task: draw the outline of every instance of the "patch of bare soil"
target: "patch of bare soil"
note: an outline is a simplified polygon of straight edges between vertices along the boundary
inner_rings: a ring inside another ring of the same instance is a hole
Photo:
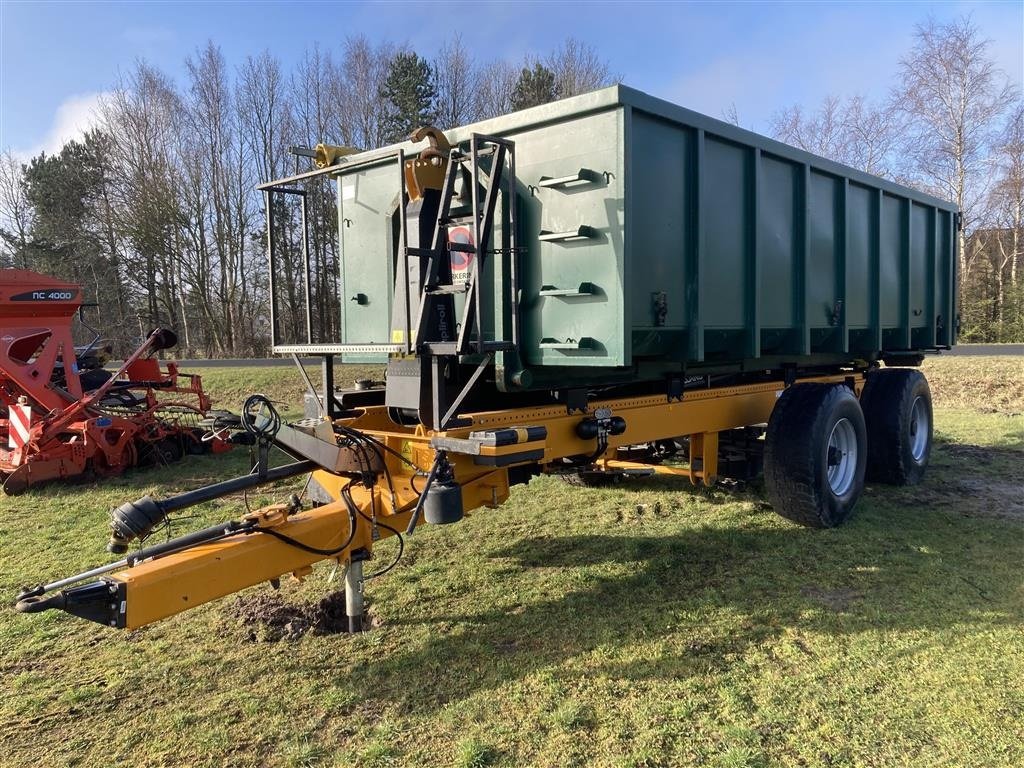
[[[818,603],[835,612],[847,611],[855,601],[860,599],[861,594],[852,589],[846,588],[840,588],[832,590],[828,590],[812,585],[801,587],[800,594]]]
[[[967,517],[994,517],[1024,521],[1024,484],[1020,481],[1006,481],[993,478],[967,477],[944,480],[939,483],[912,488],[904,491],[911,503],[927,506],[950,508]]]
[[[990,479],[967,478],[960,481],[960,484],[972,498],[978,500],[976,507],[972,512],[976,514],[1024,520],[1024,484],[1020,481],[1009,481]]]
[[[937,484],[904,490],[911,503],[951,508],[965,517],[993,517],[1024,521],[1024,480],[976,477],[950,478]]]
[[[988,465],[998,460],[1004,459],[1016,462],[1018,458],[1024,459],[1024,454],[1018,450],[957,443],[943,444],[939,449],[944,454],[955,459],[971,461],[983,465]]]
[[[346,632],[348,627],[344,590],[332,593],[316,603],[290,603],[281,598],[277,592],[255,594],[238,597],[228,607],[227,611],[247,629],[247,639],[251,642],[273,642],[298,639],[307,634],[326,635]],[[363,620],[366,625],[373,627],[376,623],[368,610]]]
[[[903,489],[913,503],[951,508],[965,516],[994,517],[1024,521],[1024,453],[1016,450],[961,444],[941,446],[943,457],[955,459],[951,467],[944,461],[939,475],[929,473],[923,486]],[[986,468],[980,473],[976,468]]]

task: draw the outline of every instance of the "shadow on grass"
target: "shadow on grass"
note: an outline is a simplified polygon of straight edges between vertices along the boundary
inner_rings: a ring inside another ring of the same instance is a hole
[[[1003,535],[976,542],[966,553],[962,538],[976,522],[899,509],[896,503],[866,501],[861,519],[841,530],[821,531],[749,525],[742,528],[711,528],[664,536],[584,535],[528,538],[489,554],[498,580],[525,591],[520,602],[510,593],[464,615],[427,615],[396,620],[392,624],[427,625],[438,630],[424,645],[383,658],[367,674],[367,681],[385,682],[369,695],[384,697],[414,713],[562,664],[557,676],[580,677],[605,674],[632,679],[703,674],[727,667],[749,647],[804,632],[836,635],[968,625],[1020,624],[1005,567],[1014,560],[1014,544]],[[576,572],[549,588],[530,581],[532,572]],[[640,654],[630,652],[637,643],[648,647]],[[903,525],[892,523],[896,514],[904,515]]]

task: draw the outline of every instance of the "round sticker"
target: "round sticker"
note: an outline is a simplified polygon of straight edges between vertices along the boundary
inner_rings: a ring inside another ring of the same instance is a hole
[[[474,256],[473,253],[458,251],[450,251],[452,274],[464,273],[460,276],[464,279]],[[462,226],[449,229],[448,236],[448,242],[473,245],[473,237],[468,227]]]

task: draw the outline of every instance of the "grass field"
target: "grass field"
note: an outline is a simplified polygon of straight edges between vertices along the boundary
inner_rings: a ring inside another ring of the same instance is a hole
[[[443,529],[423,528],[413,537],[397,570],[367,586],[375,628],[357,637],[308,633],[292,638],[252,620],[253,596],[271,593],[264,585],[133,633],[119,633],[54,612],[24,617],[6,608],[0,619],[0,764],[7,766],[592,766],[1018,766],[1024,763],[1024,358],[938,358],[925,364],[936,401],[936,446],[926,483],[914,488],[869,487],[851,524],[829,532],[798,529],[769,510],[758,488],[701,491],[675,480],[650,480],[619,488],[575,489],[550,476],[516,488],[507,504]],[[108,509],[142,493],[164,495],[247,470],[247,453],[238,451],[91,486],[50,487],[0,501],[0,593],[8,603],[21,584],[64,575],[103,562]],[[292,370],[207,370],[203,379],[228,408],[254,388],[297,404],[303,387]],[[339,587],[337,572],[321,566],[303,584],[283,582],[280,597],[288,603],[314,603]],[[203,508],[177,530],[240,514],[243,500],[234,497]],[[282,485],[263,498],[282,498],[292,486]],[[382,561],[394,552],[391,541],[378,547]]]

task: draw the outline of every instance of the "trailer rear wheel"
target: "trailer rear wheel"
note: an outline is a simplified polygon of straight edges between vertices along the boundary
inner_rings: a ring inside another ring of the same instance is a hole
[[[922,480],[930,455],[933,433],[932,404],[928,382],[920,370],[893,368],[875,371],[868,375],[861,399],[867,429],[868,459],[866,476],[869,481],[898,485],[916,485]]]
[[[775,511],[793,522],[812,527],[836,527],[847,520],[863,490],[865,473],[867,440],[864,416],[857,398],[846,386],[809,383],[793,385],[783,392],[771,414],[765,439],[764,473],[767,495]]]

